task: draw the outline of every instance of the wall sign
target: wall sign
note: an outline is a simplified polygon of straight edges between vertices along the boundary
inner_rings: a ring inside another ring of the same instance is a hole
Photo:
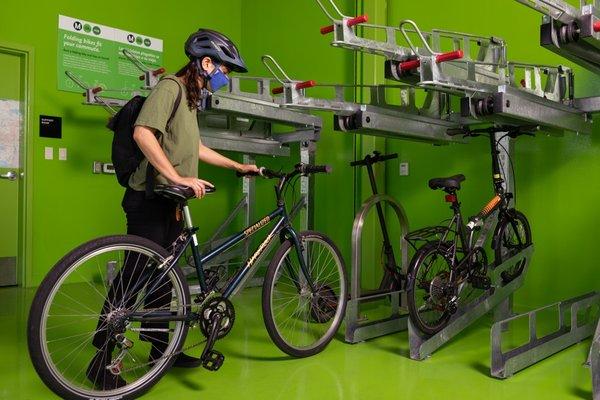
[[[53,138],[62,138],[62,117],[41,115],[39,117],[39,127],[40,137]]]
[[[107,92],[107,96],[119,98],[130,98],[132,91],[139,90],[141,83],[138,78],[142,73],[128,58],[123,55],[122,50],[126,49],[150,69],[157,69],[162,66],[162,58],[163,44],[162,40],[139,34],[114,28],[75,18],[59,15],[57,48],[58,52],[58,90],[80,92],[83,90],[64,74],[67,70],[91,87],[99,86],[104,89],[117,90],[116,92]]]

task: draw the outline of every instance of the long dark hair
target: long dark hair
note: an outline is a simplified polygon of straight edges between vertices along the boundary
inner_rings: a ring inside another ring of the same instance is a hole
[[[183,78],[183,82],[186,89],[188,106],[191,110],[196,108],[200,97],[200,92],[204,84],[204,79],[201,74],[198,64],[195,60],[191,60],[175,74],[178,77]],[[198,84],[199,78],[202,83]]]

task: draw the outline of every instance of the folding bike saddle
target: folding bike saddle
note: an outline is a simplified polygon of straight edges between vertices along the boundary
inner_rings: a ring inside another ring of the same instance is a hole
[[[460,183],[466,179],[464,175],[460,174],[445,178],[434,178],[429,181],[429,187],[434,190],[438,189],[451,190],[455,191],[456,190],[460,190]]]
[[[190,199],[195,197],[195,193],[190,187],[181,185],[164,185],[160,184],[155,186],[154,192],[164,197],[168,198],[177,202],[184,202]],[[206,186],[206,194],[214,193],[217,189]]]

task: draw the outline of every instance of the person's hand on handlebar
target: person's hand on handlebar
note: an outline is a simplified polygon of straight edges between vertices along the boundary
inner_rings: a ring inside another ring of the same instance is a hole
[[[253,164],[238,164],[236,167],[236,171],[240,174],[250,174],[248,173],[259,174],[260,172],[260,168]]]
[[[198,198],[202,198],[206,193],[206,187],[214,188],[214,186],[211,182],[193,177],[180,177],[172,182],[175,184],[189,187],[194,190],[195,196]]]

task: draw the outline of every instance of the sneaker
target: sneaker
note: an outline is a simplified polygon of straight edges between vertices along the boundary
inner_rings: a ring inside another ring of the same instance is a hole
[[[118,375],[115,375],[105,368],[110,364],[111,355],[108,351],[98,350],[96,354],[91,361],[86,371],[86,376],[94,385],[97,389],[106,390],[113,390],[124,386],[128,383]]]

